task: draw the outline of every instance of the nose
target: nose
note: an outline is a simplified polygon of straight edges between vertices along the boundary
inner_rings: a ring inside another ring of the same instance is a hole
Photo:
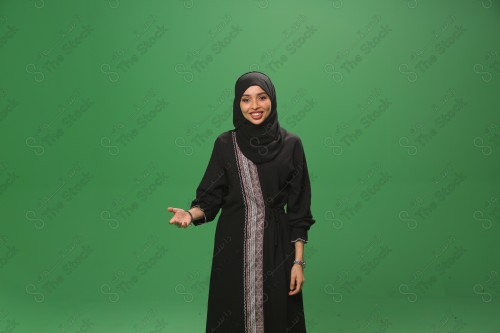
[[[252,103],[252,107],[253,109],[257,109],[258,107],[258,99],[254,99]]]

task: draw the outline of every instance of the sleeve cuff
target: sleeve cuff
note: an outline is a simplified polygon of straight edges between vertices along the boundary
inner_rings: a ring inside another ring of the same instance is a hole
[[[295,243],[298,240],[300,240],[307,244],[308,240],[308,230],[304,228],[292,228],[291,233],[291,242]]]
[[[297,239],[290,241],[294,243],[298,241],[302,241],[305,245],[308,241],[301,238],[297,238]]]

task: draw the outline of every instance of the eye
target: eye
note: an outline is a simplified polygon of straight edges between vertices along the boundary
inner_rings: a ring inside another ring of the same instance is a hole
[[[266,97],[268,96],[264,95],[259,96],[261,97],[261,100],[264,100],[268,98]]]
[[[244,98],[243,97],[242,102],[247,103],[248,102],[248,98]]]

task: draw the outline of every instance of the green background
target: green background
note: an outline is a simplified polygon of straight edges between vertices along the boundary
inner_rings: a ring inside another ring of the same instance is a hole
[[[215,222],[182,230],[169,224],[168,206],[188,208],[206,167],[216,136],[232,128],[232,100],[235,80],[246,71],[261,70],[270,76],[276,87],[280,124],[303,139],[312,185],[312,211],[316,220],[305,248],[306,262],[304,293],[306,324],[310,332],[500,332],[500,204],[499,200],[500,132],[500,3],[496,1],[214,1],[29,1],[0,1],[0,121],[1,143],[0,176],[0,332],[204,332]]]

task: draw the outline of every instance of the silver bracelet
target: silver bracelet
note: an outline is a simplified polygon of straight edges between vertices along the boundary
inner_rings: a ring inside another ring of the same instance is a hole
[[[305,268],[306,262],[301,260],[294,260],[293,262],[294,264],[298,264],[302,266],[303,270]]]

